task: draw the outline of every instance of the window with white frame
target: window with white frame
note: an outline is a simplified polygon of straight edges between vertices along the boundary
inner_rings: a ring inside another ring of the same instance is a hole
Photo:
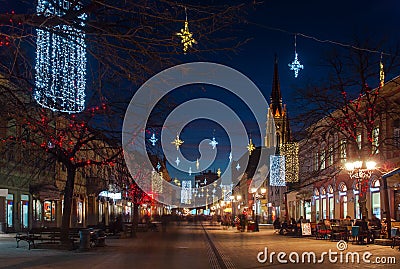
[[[314,166],[314,170],[317,171],[319,170],[319,154],[317,150],[315,153]]]

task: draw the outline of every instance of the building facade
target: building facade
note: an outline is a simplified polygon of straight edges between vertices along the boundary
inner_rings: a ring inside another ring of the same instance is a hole
[[[354,124],[355,133],[349,136],[338,128],[332,128],[333,124],[339,119],[343,110],[339,109],[318,122],[309,129],[312,134],[300,142],[300,184],[288,194],[289,216],[296,218],[303,216],[314,223],[324,219],[342,219],[348,216],[354,219],[361,219],[360,197],[366,196],[366,207],[369,219],[373,214],[381,219],[386,217],[386,211],[390,210],[391,217],[400,221],[400,177],[395,175],[388,180],[388,190],[384,189],[382,175],[400,166],[400,78],[396,77],[381,88],[372,90],[370,94],[380,95],[375,105],[368,109],[368,103],[362,98],[367,98],[366,94],[353,102],[368,111],[375,109],[380,112],[371,120],[371,130],[367,130],[365,126]],[[351,173],[345,169],[345,164],[357,160],[377,162],[377,168],[368,170],[364,167],[359,170],[367,174],[362,175],[363,180],[357,175]],[[389,198],[386,206],[385,197]]]

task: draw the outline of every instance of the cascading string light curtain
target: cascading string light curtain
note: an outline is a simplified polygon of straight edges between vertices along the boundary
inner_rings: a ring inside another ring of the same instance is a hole
[[[71,113],[78,113],[84,110],[85,106],[86,64],[86,52],[85,33],[72,25],[60,24],[41,29],[37,29],[37,40],[35,86],[33,94],[34,99],[42,106],[55,111]],[[38,0],[37,10],[37,14],[47,17],[56,16],[61,17],[65,15],[67,11],[71,9],[76,11],[82,9],[79,4],[71,8],[71,2],[66,0],[56,0],[50,1],[42,0]],[[84,27],[87,14],[80,14],[77,18],[76,22],[80,27]]]

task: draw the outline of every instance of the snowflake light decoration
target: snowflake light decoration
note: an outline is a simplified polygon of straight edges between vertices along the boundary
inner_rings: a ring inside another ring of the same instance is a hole
[[[236,168],[238,172],[241,167],[239,163],[237,163]]]
[[[72,23],[59,24],[42,28],[37,30],[37,42],[35,72],[35,87],[33,93],[33,97],[40,106],[56,111],[71,113],[77,113],[83,111],[85,107],[86,65],[87,60],[86,53],[85,32],[81,29],[85,26],[84,22],[88,16],[84,13],[78,12],[82,7],[81,5],[69,0],[58,0],[54,1],[38,0],[36,11],[38,15],[42,15],[50,18],[54,16],[62,17],[66,15],[66,10],[79,14]],[[80,27],[75,27],[74,23]]]
[[[160,170],[161,166],[159,162],[158,163],[156,167],[158,171]]]
[[[185,8],[186,18],[184,24],[184,28],[180,30],[181,31],[175,34],[181,38],[181,43],[183,44],[183,48],[184,54],[186,54],[189,48],[193,46],[193,44],[197,44],[196,40],[193,38],[193,34],[189,31],[186,9]]]
[[[296,51],[296,34],[295,37],[295,57],[294,61],[290,64],[287,65],[290,67],[290,70],[293,70],[295,75],[295,78],[297,78],[299,70],[302,69],[304,69],[304,66],[300,64],[299,60],[298,59],[298,55]]]
[[[180,162],[181,162],[178,156],[175,161],[175,162],[178,167]]]
[[[212,149],[215,149],[217,144],[219,143],[215,140],[215,138],[214,136],[212,140],[209,144],[212,146]]]
[[[289,63],[290,70],[293,70],[295,75],[295,78],[299,77],[298,76],[298,74],[299,70],[304,68],[304,66],[300,64],[300,62],[298,60],[298,55],[299,54],[295,53],[295,57],[294,61],[290,64]]]
[[[152,144],[152,146],[155,146],[155,143],[159,140],[155,137],[155,133],[154,132],[149,140]]]

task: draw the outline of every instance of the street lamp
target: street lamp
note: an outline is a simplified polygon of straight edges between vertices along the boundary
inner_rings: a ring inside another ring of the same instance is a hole
[[[251,192],[253,195],[253,199],[254,207],[253,214],[253,218],[255,222],[255,224],[254,231],[257,232],[259,231],[258,218],[258,214],[257,210],[258,204],[257,199],[263,197],[266,192],[266,188],[261,188],[260,190],[261,194],[258,194],[257,192],[257,188],[253,187],[251,188]]]
[[[242,195],[238,194],[235,196],[236,195],[231,195],[230,197],[232,204],[231,204],[233,209],[232,211],[232,215],[233,219],[235,218],[236,214],[236,208],[237,204],[235,207],[235,202],[240,202],[241,198],[241,196]]]
[[[364,196],[368,186],[367,183],[373,172],[376,168],[377,163],[373,161],[368,161],[356,160],[358,161],[351,162],[347,162],[345,163],[345,167],[351,179],[353,179],[357,180],[357,185],[360,197],[359,201],[361,213],[366,213],[364,212],[366,200]]]

